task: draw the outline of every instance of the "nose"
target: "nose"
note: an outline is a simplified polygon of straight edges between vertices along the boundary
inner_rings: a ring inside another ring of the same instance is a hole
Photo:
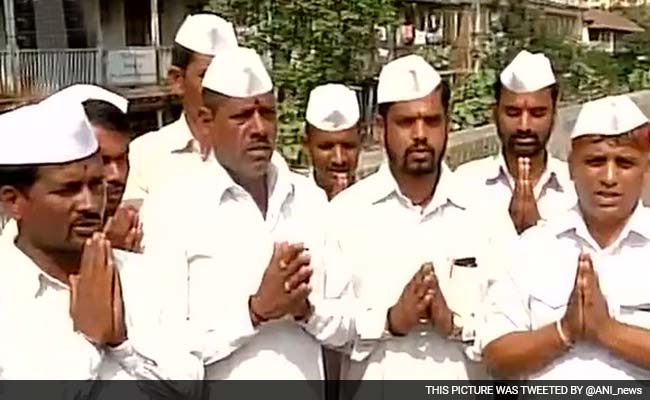
[[[412,131],[412,139],[417,143],[426,142],[426,138],[424,122],[422,119],[418,119],[413,126]]]
[[[334,148],[332,159],[332,164],[339,166],[345,164],[345,159],[343,153],[342,147],[340,145],[336,145]]]
[[[96,201],[96,196],[88,186],[84,186],[80,192],[79,192],[77,204],[77,209],[82,212],[87,211],[92,211],[96,209],[96,205],[97,199]],[[103,193],[105,196],[106,185],[103,185]]]
[[[527,111],[523,111],[519,119],[519,123],[518,130],[521,131],[526,132],[530,130],[530,115]]]
[[[108,182],[116,181],[120,179],[120,171],[118,166],[116,162],[110,162],[106,164],[104,164],[104,170],[105,180]]]
[[[601,183],[605,186],[609,188],[616,186],[617,182],[618,169],[614,161],[609,161],[606,165],[605,169],[604,174],[601,179]]]
[[[264,137],[268,136],[265,127],[264,121],[262,117],[259,112],[256,111],[253,115],[252,117],[251,126],[251,133],[256,136],[260,136]]]

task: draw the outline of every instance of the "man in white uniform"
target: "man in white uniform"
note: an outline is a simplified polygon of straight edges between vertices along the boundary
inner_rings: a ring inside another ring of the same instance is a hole
[[[436,70],[421,57],[412,54],[395,60],[382,68],[378,88],[379,116],[388,161],[376,172],[338,195],[331,203],[327,241],[326,266],[329,273],[339,270],[339,280],[327,279],[325,291],[328,298],[342,298],[351,290],[356,300],[350,366],[343,376],[347,379],[397,380],[466,379],[482,377],[480,369],[466,358],[464,341],[471,342],[473,316],[480,294],[480,261],[478,243],[460,205],[455,201],[456,187],[452,174],[443,163],[449,126],[448,111],[450,91]],[[343,277],[346,271],[350,276],[351,286]],[[367,389],[379,389],[376,385],[368,385]]]
[[[358,162],[361,149],[361,139],[359,127],[360,112],[357,97],[354,91],[341,84],[326,84],[315,88],[310,94],[306,112],[305,143],[313,168],[313,180],[327,195],[330,200],[340,192],[355,182]]]
[[[554,125],[559,89],[549,59],[541,53],[533,54],[523,49],[502,72],[496,84],[496,105],[493,112],[498,135],[502,144],[502,150],[498,155],[471,162],[461,166],[454,172],[467,191],[470,207],[485,219],[489,219],[495,239],[508,243],[539,220],[548,218],[571,207],[575,200],[575,194],[569,177],[567,164],[549,155],[547,145]]]
[[[179,120],[157,131],[148,133],[134,140],[130,145],[131,175],[126,188],[125,199],[136,200],[143,200],[153,187],[168,179],[174,173],[181,174],[185,167],[206,155],[207,146],[201,144],[204,140],[199,129],[199,110],[202,105],[201,90],[201,81],[212,59],[225,49],[238,46],[233,26],[217,15],[203,13],[188,16],[177,32],[172,51],[172,65],[168,73],[173,93],[181,97],[183,106],[183,113]]]
[[[112,250],[110,243],[101,233],[106,194],[102,163],[97,141],[79,102],[56,101],[24,107],[0,117],[0,127],[4,144],[0,149],[0,200],[4,208],[17,223],[18,233],[14,241],[4,241],[0,246],[0,326],[0,379],[88,380],[97,379],[201,379],[203,375],[200,359],[190,353],[180,341],[167,340],[175,328],[162,329],[156,294],[149,291],[148,274],[125,253]]]
[[[129,165],[128,146],[131,133],[127,117],[128,105],[128,100],[117,94],[100,87],[92,85],[78,84],[66,88],[45,99],[42,103],[48,103],[61,100],[83,104],[85,112],[97,139],[104,166],[104,175],[107,186],[107,197],[104,230],[112,244],[113,248],[129,251],[138,251],[142,235],[142,231],[136,209],[121,202],[129,173]],[[3,232],[2,238],[12,241],[18,233],[16,223],[12,220]]]
[[[160,270],[161,279],[166,277],[171,301],[176,303],[173,319],[187,320],[204,347],[204,359],[207,379],[256,379],[321,380],[323,376],[320,342],[342,345],[346,342],[350,322],[331,313],[319,300],[319,285],[324,279],[316,266],[311,267],[310,252],[315,257],[323,242],[320,218],[327,204],[321,193],[302,176],[291,172],[281,157],[273,156],[277,131],[276,106],[272,82],[259,56],[251,49],[235,48],[225,51],[211,63],[203,82],[205,107],[201,111],[203,124],[209,132],[215,159],[197,165],[196,169],[152,194],[145,203],[145,257]],[[169,218],[181,212],[184,218]],[[187,199],[192,199],[192,207],[187,208]]]
[[[637,129],[647,127],[648,120],[628,96],[602,98],[582,106],[572,134],[572,147],[569,159],[570,170],[578,197],[577,204],[570,210],[528,230],[513,249],[507,277],[497,282],[489,291],[485,326],[479,331],[485,345],[484,360],[494,375],[510,378],[591,380],[646,379],[650,376],[650,295],[648,289],[650,250],[650,211],[640,204],[641,183],[648,168],[648,139],[638,134]]]

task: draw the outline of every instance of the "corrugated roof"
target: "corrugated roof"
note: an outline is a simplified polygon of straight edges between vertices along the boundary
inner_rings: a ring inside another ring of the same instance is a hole
[[[583,16],[583,19],[589,28],[598,29],[606,29],[616,31],[633,33],[631,32],[642,32],[645,30],[634,22],[620,15],[605,11],[596,9],[592,9],[585,12]]]

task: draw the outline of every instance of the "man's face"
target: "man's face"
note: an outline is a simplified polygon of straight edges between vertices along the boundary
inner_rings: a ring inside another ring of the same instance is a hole
[[[415,176],[429,175],[438,172],[446,149],[448,120],[441,96],[441,90],[437,89],[422,99],[405,102],[394,103],[389,109],[384,124],[384,142],[393,171],[398,171],[406,175]]]
[[[581,208],[585,216],[604,223],[610,223],[624,220],[630,216],[638,202],[641,194],[644,175],[648,168],[648,159],[647,146],[643,146],[637,139],[627,136],[622,136],[605,138],[600,136],[584,136],[573,141],[569,164],[571,175],[574,181]]]
[[[213,57],[197,53],[193,53],[189,64],[184,70],[174,66],[170,67],[169,75],[174,93],[182,98],[183,109],[186,116],[192,121],[198,121],[199,110],[203,103],[202,98],[202,80]]]
[[[553,127],[554,117],[554,107],[551,87],[529,93],[516,93],[502,88],[499,101],[495,109],[495,118],[498,134],[507,154],[519,157],[533,157],[544,151],[548,142]]]
[[[358,162],[361,144],[360,134],[357,127],[335,132],[323,131],[312,126],[309,126],[306,144],[313,164],[316,181],[320,187],[329,192],[334,186],[337,176],[344,175],[350,183],[354,180]]]
[[[101,231],[105,204],[106,188],[104,181],[103,167],[100,154],[96,154],[84,160],[63,165],[39,167],[38,179],[26,193],[5,186],[2,190],[4,199],[10,198],[12,203],[10,208],[16,211],[13,216],[20,222],[20,235],[28,237],[30,242],[41,249],[58,252],[80,252],[86,239],[91,237],[94,232]],[[7,196],[7,191],[13,191],[13,196]]]
[[[228,170],[239,177],[249,179],[256,179],[262,177],[266,174],[274,150],[277,130],[276,103],[273,93],[269,92],[258,96],[247,98],[230,98],[222,97],[213,109],[204,108],[202,114],[202,121],[208,133],[217,160]]]
[[[128,137],[123,133],[94,125],[93,127],[99,143],[100,151],[104,168],[104,174],[107,186],[106,218],[110,217],[114,215],[122,200],[128,177],[129,171],[128,147],[129,143]]]

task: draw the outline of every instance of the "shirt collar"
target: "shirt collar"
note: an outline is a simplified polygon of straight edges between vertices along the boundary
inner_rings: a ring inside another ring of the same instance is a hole
[[[295,186],[291,179],[291,172],[284,158],[278,152],[274,152],[272,156],[267,175],[267,183],[269,191],[269,203],[278,196],[283,200],[295,193]],[[246,190],[235,182],[225,168],[214,158],[210,158],[205,164],[213,173],[216,178],[216,191],[217,197],[222,201],[226,193],[244,192]]]
[[[450,203],[458,205],[456,197],[456,186],[453,173],[444,161],[441,166],[441,174],[432,199],[423,212],[423,214],[428,214]],[[402,201],[410,203],[406,196],[401,191],[390,169],[388,162],[386,161],[382,163],[377,173],[372,199],[374,205],[381,202],[392,196],[396,196]]]
[[[614,242],[613,246],[619,244],[633,234],[643,237],[646,241],[650,241],[650,209],[644,207],[640,200],[619,236]],[[568,212],[564,218],[555,218],[555,225],[552,229],[557,236],[569,232],[573,232],[591,245],[595,246],[593,239],[587,228],[578,204],[575,204]]]
[[[179,119],[170,125],[170,130],[169,141],[172,154],[173,153],[182,153],[187,152],[198,153],[200,150],[198,143],[192,134],[187,118],[184,112]]]
[[[557,192],[564,193],[566,189],[571,183],[566,164],[561,161],[549,156],[547,160],[546,167],[542,174],[538,183],[534,189],[535,195],[538,199],[545,190],[553,190]],[[515,182],[506,165],[505,159],[501,153],[492,157],[492,168],[486,170],[486,184],[491,185],[501,183],[507,185],[512,191],[515,185]]]
[[[23,291],[36,298],[40,296],[47,286],[53,286],[68,290],[69,286],[47,274],[37,266],[35,262],[24,253],[12,242],[6,244],[6,248],[9,262],[8,264],[13,270],[13,275],[14,283]]]

